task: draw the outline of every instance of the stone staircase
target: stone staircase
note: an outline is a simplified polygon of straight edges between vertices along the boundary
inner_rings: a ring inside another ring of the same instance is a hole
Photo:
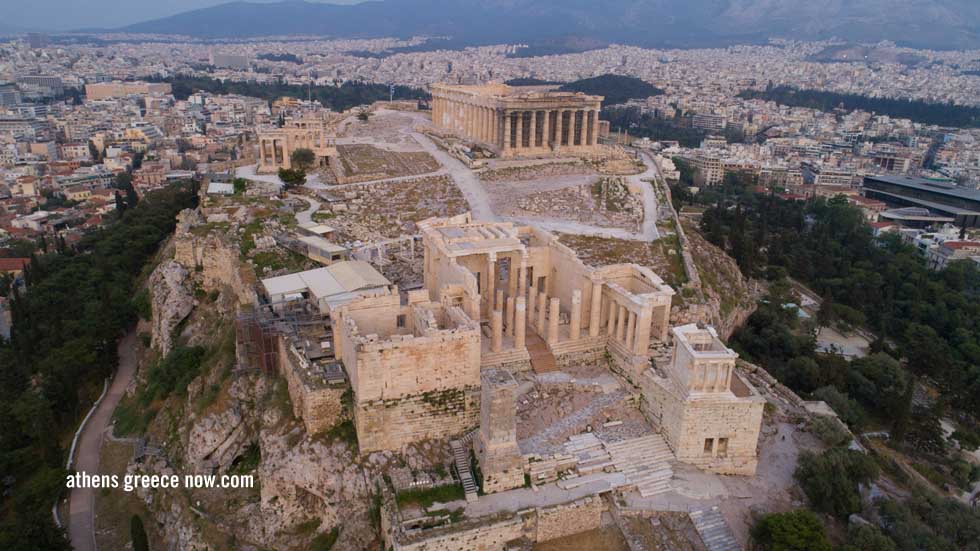
[[[451,440],[450,443],[456,469],[463,487],[465,496],[467,502],[473,502],[477,501],[478,495],[478,487],[470,469],[470,457],[468,451],[472,442],[473,433],[469,433],[462,440]]]
[[[625,474],[629,482],[636,487],[642,497],[650,497],[666,492],[670,490],[670,481],[673,475],[670,462],[674,459],[674,455],[660,434],[652,434],[645,436],[613,443],[605,443],[604,445],[616,469]]]
[[[709,551],[743,551],[716,505],[710,509],[690,512],[690,516],[702,540]]]
[[[532,330],[528,329],[526,336],[526,346],[531,362],[532,368],[535,373],[544,373],[557,371],[557,365],[554,357],[544,340],[536,333]]]
[[[563,446],[565,453],[576,458],[576,467],[578,474],[585,475],[603,471],[614,466],[608,452],[601,441],[592,433],[584,433],[577,435],[571,436]]]

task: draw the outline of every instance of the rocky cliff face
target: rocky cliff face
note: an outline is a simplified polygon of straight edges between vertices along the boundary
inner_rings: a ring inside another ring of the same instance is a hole
[[[152,314],[152,345],[165,355],[171,350],[175,336],[174,332],[180,323],[186,319],[193,309],[194,305],[194,300],[188,272],[182,265],[174,261],[167,261],[158,266],[151,275],[148,284],[151,292]]]
[[[254,476],[253,488],[155,490],[138,492],[166,538],[164,548],[203,551],[307,548],[315,535],[338,527],[339,537],[334,550],[363,550],[375,545],[378,533],[371,511],[372,496],[383,471],[402,461],[387,453],[361,458],[341,426],[319,435],[306,434],[303,423],[294,417],[284,379],[278,375],[235,371],[236,351],[234,321],[239,306],[255,301],[252,267],[240,261],[237,235],[220,225],[208,224],[197,210],[182,211],[173,241],[174,260],[164,261],[151,275],[148,286],[153,308],[152,343],[163,357],[177,344],[203,347],[206,352],[194,380],[183,390],[172,392],[144,432],[151,454],[130,463],[130,472],[185,475],[236,474]]]
[[[219,290],[226,286],[231,288],[239,304],[249,304],[255,301],[253,286],[256,280],[254,273],[249,267],[240,262],[239,244],[233,236],[229,236],[220,228],[209,228],[199,210],[188,209],[178,214],[178,223],[174,238],[175,260],[186,268],[195,272],[204,291]]]
[[[746,279],[741,273],[735,261],[723,251],[705,240],[693,223],[682,222],[687,239],[685,251],[690,253],[699,275],[697,284],[684,288],[676,299],[671,314],[671,323],[675,325],[697,322],[703,322],[714,326],[722,338],[727,339],[737,328],[741,326],[756,309],[758,301],[766,290],[762,282]]]

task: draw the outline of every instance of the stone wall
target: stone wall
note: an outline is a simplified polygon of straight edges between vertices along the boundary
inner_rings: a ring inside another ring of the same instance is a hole
[[[657,377],[648,371],[641,381],[642,395],[641,410],[662,434],[678,460],[714,472],[725,474],[754,475],[757,467],[757,448],[765,401],[761,396],[735,397],[728,395],[712,395],[700,397],[686,397],[673,389],[669,380]],[[719,438],[727,438],[727,448],[721,453],[719,446]],[[707,438],[712,440],[711,449],[706,452],[705,445]]]
[[[599,528],[601,524],[601,517],[606,505],[599,496],[590,496],[570,503],[537,510],[537,522],[532,541],[542,542],[564,537]]]
[[[198,211],[188,209],[178,214],[178,226],[174,238],[175,254],[175,261],[199,276],[202,287],[205,291],[219,290],[227,285],[234,292],[240,304],[252,304],[256,302],[256,294],[254,288],[256,281],[255,275],[247,264],[241,262],[239,246],[233,241],[224,236],[213,233],[195,234],[193,229],[205,223]]]
[[[280,335],[278,339],[278,351],[282,373],[286,381],[294,415],[303,420],[308,434],[316,434],[332,427],[344,418],[343,395],[348,389],[347,385],[340,387],[332,387],[321,384],[312,384],[304,378],[302,359],[286,338]]]
[[[459,435],[476,427],[479,422],[479,385],[429,392],[402,398],[364,402],[358,401],[354,412],[359,448],[362,453],[383,450],[397,450],[409,444],[423,440],[440,439]]]
[[[568,503],[513,513],[504,513],[490,517],[468,520],[453,525],[405,534],[395,527],[398,523],[398,515],[391,500],[386,502],[382,515],[382,530],[384,537],[385,548],[395,551],[505,551],[508,543],[521,539],[532,542],[543,542],[580,533],[601,527],[601,518],[606,506],[600,496],[591,496]]]

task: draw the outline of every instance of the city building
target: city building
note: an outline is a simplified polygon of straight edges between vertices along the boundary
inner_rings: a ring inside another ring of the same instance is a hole
[[[136,95],[165,94],[170,94],[172,91],[171,85],[167,83],[127,82],[115,82],[86,84],[85,89],[85,95],[88,100],[101,100]]]
[[[901,207],[918,207],[926,209],[934,215],[951,218],[958,227],[977,227],[980,223],[980,191],[965,188],[946,182],[900,176],[869,176],[864,178],[863,188],[865,196],[883,201],[890,205]]]

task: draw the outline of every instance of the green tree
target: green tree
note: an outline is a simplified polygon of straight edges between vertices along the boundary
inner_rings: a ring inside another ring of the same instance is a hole
[[[897,551],[896,543],[874,526],[868,525],[856,525],[849,529],[848,534],[848,543],[839,549],[839,551]]]
[[[297,170],[305,172],[312,168],[316,161],[316,157],[313,151],[307,148],[298,148],[292,152],[290,158],[292,166]]]
[[[824,528],[820,521],[812,512],[803,509],[784,513],[769,514],[763,517],[752,527],[751,534],[755,547],[759,551],[832,551],[832,547],[824,532]]]
[[[306,174],[302,171],[294,169],[279,169],[278,174],[279,178],[284,184],[284,189],[288,191],[289,190],[296,187],[305,185],[306,181]]]
[[[805,451],[801,454],[794,474],[816,510],[828,513],[840,518],[847,518],[850,514],[860,512],[861,506],[860,485],[869,483],[878,477],[878,468],[874,461],[866,454],[844,448],[833,448],[820,455]]]

